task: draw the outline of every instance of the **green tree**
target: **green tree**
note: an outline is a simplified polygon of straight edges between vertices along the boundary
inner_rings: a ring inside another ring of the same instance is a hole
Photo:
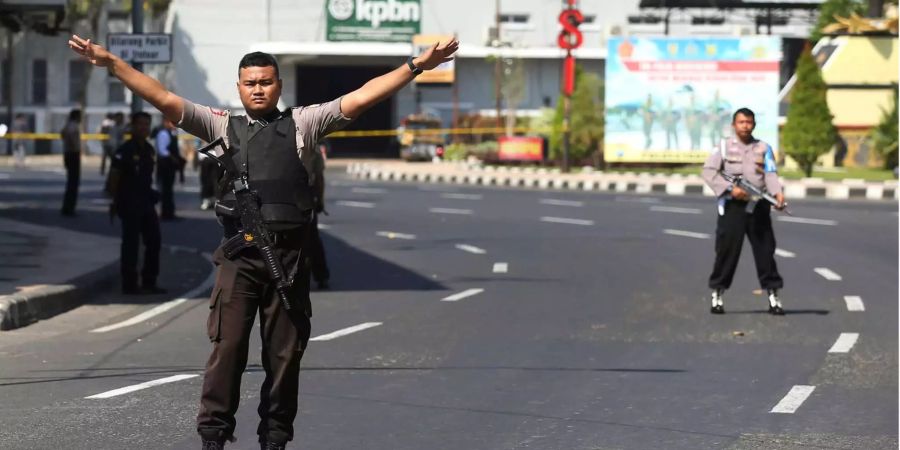
[[[796,74],[796,82],[791,92],[787,120],[782,133],[782,142],[785,153],[793,158],[800,166],[807,176],[811,176],[813,167],[820,156],[828,152],[836,141],[837,133],[832,121],[833,117],[829,110],[826,97],[827,87],[822,77],[820,69],[814,60],[808,46],[799,59]]]
[[[817,22],[811,32],[810,40],[815,42],[822,38],[822,29],[827,26],[835,22],[835,16],[848,17],[853,13],[863,16],[866,14],[867,6],[866,2],[861,0],[826,0],[819,8],[819,14]]]
[[[898,118],[898,93],[895,87],[892,97],[890,110],[883,110],[883,117],[881,123],[871,131],[871,137],[874,149],[884,160],[884,167],[890,170],[898,166]]]
[[[604,85],[598,75],[591,73],[586,73],[580,66],[576,66],[576,85],[571,100],[570,144],[569,155],[569,160],[576,164],[592,156],[599,149],[604,137]],[[549,142],[551,159],[562,160],[562,127],[564,112],[564,98],[560,96],[552,123]]]

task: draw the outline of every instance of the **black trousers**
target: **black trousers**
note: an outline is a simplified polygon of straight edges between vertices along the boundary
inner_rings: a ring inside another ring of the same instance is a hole
[[[310,337],[311,304],[309,298],[309,275],[299,260],[303,237],[300,233],[293,237],[279,240],[276,255],[289,273],[296,266],[298,271],[291,292],[292,307],[290,312],[283,307],[258,250],[254,248],[243,249],[234,260],[225,259],[221,247],[214,253],[214,261],[218,268],[216,282],[211,295],[207,332],[214,346],[206,367],[197,422],[198,432],[206,439],[231,439],[236,424],[235,417],[240,397],[240,381],[247,364],[249,340],[258,309],[260,316],[260,332],[262,343],[261,362],[266,375],[260,393],[258,436],[271,442],[284,443],[293,439],[293,422],[297,412],[300,361]]]
[[[329,280],[330,276],[330,272],[328,266],[324,246],[318,228],[318,214],[315,214],[311,231],[310,248],[309,254],[312,276],[315,281],[321,283]]]
[[[211,158],[205,158],[200,161],[200,197],[203,199],[215,197],[215,188],[219,175],[218,164]]]
[[[62,210],[63,214],[73,214],[75,211],[77,200],[80,181],[81,160],[81,156],[80,152],[63,152],[64,165],[66,170],[66,184]]]
[[[770,216],[771,205],[763,200],[757,203],[751,214],[746,213],[747,202],[730,200],[725,203],[724,215],[718,216],[715,247],[716,255],[714,267],[709,279],[709,287],[713,289],[728,289],[731,285],[739,261],[745,234],[750,242],[757,271],[757,276],[762,289],[779,289],[783,287],[783,280],[778,271],[774,256],[776,242]]]
[[[157,163],[157,182],[160,190],[161,198],[161,218],[168,219],[175,217],[174,185],[178,168],[177,162],[172,157],[160,157]]]
[[[160,224],[154,207],[148,206],[139,210],[122,212],[119,216],[122,222],[121,269],[122,284],[123,288],[136,288],[138,284],[137,259],[138,261],[139,241],[143,240],[145,250],[141,275],[141,284],[148,287],[155,286],[159,272],[159,264],[161,241]]]

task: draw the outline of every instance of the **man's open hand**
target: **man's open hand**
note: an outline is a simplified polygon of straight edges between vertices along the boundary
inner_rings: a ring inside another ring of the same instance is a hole
[[[107,67],[112,64],[114,56],[100,45],[94,43],[89,39],[84,39],[74,34],[68,42],[69,47],[76,53],[83,57],[92,64],[101,67]]]
[[[430,70],[445,62],[453,61],[453,54],[458,50],[459,42],[455,37],[446,43],[437,42],[413,60],[413,63],[418,67],[424,70]]]

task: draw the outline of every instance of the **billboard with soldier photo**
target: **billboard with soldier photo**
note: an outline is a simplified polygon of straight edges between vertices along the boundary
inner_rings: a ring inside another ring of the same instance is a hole
[[[756,113],[757,126],[755,137],[777,145],[778,118],[779,65],[782,41],[778,37],[755,36],[751,37],[705,38],[626,37],[609,39],[606,69],[606,127],[604,157],[607,162],[644,162],[701,163],[730,131],[731,115],[737,108],[748,107]]]

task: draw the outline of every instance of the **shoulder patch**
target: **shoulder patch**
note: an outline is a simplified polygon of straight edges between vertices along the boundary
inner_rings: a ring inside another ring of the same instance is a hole
[[[225,111],[213,108],[209,107],[211,108],[209,108],[212,114],[219,116],[225,116],[226,114],[226,112]]]

